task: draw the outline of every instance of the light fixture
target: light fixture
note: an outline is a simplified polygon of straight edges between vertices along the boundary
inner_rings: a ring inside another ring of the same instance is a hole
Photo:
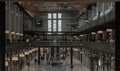
[[[37,35],[34,35],[34,37],[37,37]]]
[[[15,34],[15,32],[11,32],[11,34]]]
[[[24,57],[26,56],[22,53],[23,54],[19,54],[20,57]]]
[[[12,59],[13,61],[17,61],[18,59],[18,57],[17,56],[13,56]]]
[[[8,61],[5,61],[5,66],[8,66]]]
[[[20,34],[20,36],[23,36],[23,34]]]
[[[29,39],[26,39],[26,42],[29,42]]]
[[[76,38],[76,40],[79,40],[79,38]]]
[[[85,52],[81,51],[80,54],[83,54]]]
[[[80,36],[83,37],[81,36],[85,36],[81,34]]]
[[[78,51],[78,49],[74,48],[74,51]]]
[[[91,34],[97,34],[95,32],[91,32]]]
[[[100,58],[98,62],[99,66],[101,66],[101,63]]]
[[[113,9],[113,6],[111,6],[110,9]]]
[[[29,55],[29,52],[25,52],[25,55]]]
[[[6,30],[5,33],[7,34],[11,31],[8,30]]]
[[[90,20],[85,20],[86,23],[90,22],[88,21]]]
[[[105,31],[110,32],[112,31],[112,29],[108,29]]]
[[[103,33],[103,31],[98,31],[98,33]]]
[[[77,36],[74,36],[75,39]]]
[[[34,51],[30,50],[27,52],[31,53]]]
[[[16,33],[16,35],[20,35],[20,33]]]
[[[6,57],[6,58],[4,59],[9,61],[11,59]]]

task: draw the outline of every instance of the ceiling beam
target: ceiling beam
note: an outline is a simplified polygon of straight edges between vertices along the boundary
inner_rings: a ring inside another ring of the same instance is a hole
[[[120,1],[120,0],[0,0],[3,1],[16,1],[14,2],[19,1],[33,1],[46,2],[72,2],[79,3],[77,2],[84,3],[90,3],[103,2],[109,2],[113,1],[111,2],[119,1]]]

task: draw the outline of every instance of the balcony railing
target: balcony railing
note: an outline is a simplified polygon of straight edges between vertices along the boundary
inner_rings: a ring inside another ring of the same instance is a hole
[[[26,48],[33,47],[79,47],[77,48],[81,47],[80,48],[92,49],[92,50],[105,52],[114,54],[115,50],[114,48],[114,44],[109,42],[87,42],[73,41],[55,41],[57,42],[53,41],[37,41],[25,42],[22,41],[18,42],[6,43],[6,49],[7,53],[9,51],[15,51]]]

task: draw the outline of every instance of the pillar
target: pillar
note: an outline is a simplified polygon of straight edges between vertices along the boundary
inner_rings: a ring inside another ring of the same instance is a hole
[[[105,55],[103,53],[103,71],[105,71]]]
[[[0,5],[0,71],[4,71],[5,69],[5,58],[4,60],[5,56],[5,2],[2,2],[1,0]]]
[[[103,36],[102,37],[104,41],[106,41],[108,37],[107,36],[107,32],[105,31],[103,31]]]
[[[99,63],[98,65],[99,57],[97,55],[95,58],[95,63],[97,67],[96,66],[96,71],[100,70],[99,69]]]
[[[38,49],[38,65],[40,65],[40,46]]]
[[[90,59],[90,71],[94,71],[94,57],[91,56]]]
[[[71,46],[70,51],[70,55],[71,53],[70,58],[70,68],[73,68],[73,48]]]
[[[54,57],[54,47],[51,47],[51,57]]]
[[[120,52],[119,54],[120,50],[120,37],[119,39],[120,35],[120,2],[116,2],[115,5],[115,15],[116,21],[115,25],[116,23],[115,27],[116,31],[115,30],[116,40],[115,39],[116,45],[115,43],[116,47],[115,45],[116,51],[116,56],[115,54],[116,57],[115,62],[115,66],[116,70],[114,71],[120,71],[120,58],[119,60],[120,56]]]

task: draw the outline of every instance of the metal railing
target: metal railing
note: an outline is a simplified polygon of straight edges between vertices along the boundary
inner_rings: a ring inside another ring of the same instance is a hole
[[[114,54],[115,50],[114,45],[114,43],[106,42],[87,42],[73,41],[55,41],[57,42],[51,41],[33,41],[29,42],[21,41],[20,42],[6,43],[6,50],[9,51],[13,51],[17,50],[15,51],[22,49],[32,47],[79,47],[88,49],[92,49],[92,50],[105,52]]]

